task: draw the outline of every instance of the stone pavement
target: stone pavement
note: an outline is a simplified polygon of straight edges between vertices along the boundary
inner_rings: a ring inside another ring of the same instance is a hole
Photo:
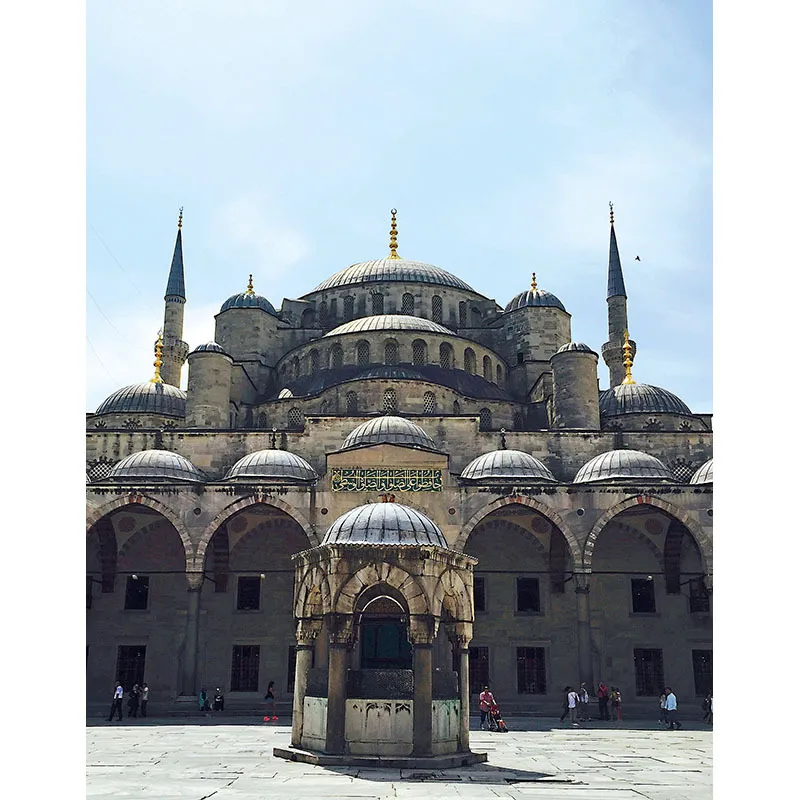
[[[289,762],[271,755],[273,746],[289,746],[289,724],[264,724],[241,718],[215,719],[211,717],[192,720],[152,719],[108,723],[89,720],[87,730],[87,798],[98,800],[135,797],[158,800],[303,800],[307,798],[369,798],[413,800],[420,798],[505,798],[553,800],[707,800],[712,797],[712,731],[698,722],[685,722],[682,731],[665,731],[652,722],[588,723],[576,729],[547,718],[506,719],[510,734],[471,731],[471,749],[489,752],[488,764],[442,771],[347,768],[327,768]]]

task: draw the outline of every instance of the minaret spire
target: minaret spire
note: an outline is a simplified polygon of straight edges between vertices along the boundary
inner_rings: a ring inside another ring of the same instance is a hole
[[[626,297],[626,294],[622,270],[614,226],[614,217],[613,204],[609,201],[610,213],[610,241],[608,275],[608,283],[607,298],[614,296],[619,296]]]
[[[185,292],[182,238],[183,206],[179,210],[177,235],[166,289],[163,334],[163,377],[163,382],[178,387],[180,386],[181,370],[188,354],[188,345],[182,340],[184,315],[184,306],[186,302]]]
[[[170,297],[178,297],[185,301],[184,271],[182,245],[182,225],[183,207],[179,209],[178,229],[165,297],[165,300]]]

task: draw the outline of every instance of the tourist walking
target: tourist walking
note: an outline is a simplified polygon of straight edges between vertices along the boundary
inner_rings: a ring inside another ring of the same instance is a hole
[[[479,705],[481,718],[480,725],[481,730],[485,730],[485,724],[490,707],[496,705],[496,702],[487,684],[479,696]]]
[[[271,719],[276,722],[279,718],[276,714],[276,701],[274,685],[274,681],[270,681],[265,695],[265,699],[267,702],[268,717],[271,713]]]
[[[224,697],[220,687],[216,687],[215,694],[213,704],[213,711],[224,711]]]
[[[127,716],[130,717],[136,718],[139,706],[140,692],[139,685],[135,683],[129,695],[127,704],[128,712]]]
[[[610,702],[611,703],[612,719],[618,721],[622,721],[622,696],[620,690],[616,687],[611,687]]]
[[[565,686],[563,690],[562,705],[562,713],[559,719],[560,722],[563,722],[569,713],[569,694],[572,690],[572,686]]]
[[[149,688],[147,684],[143,682],[141,689],[140,704],[140,710],[142,718],[147,716],[146,711],[149,698]]]
[[[205,687],[202,687],[198,696],[199,710],[204,713],[210,710],[210,708],[207,691]]]
[[[713,721],[713,698],[712,693],[710,690],[702,702],[702,707],[704,714],[702,721],[707,722],[711,724]]]
[[[578,714],[579,721],[588,721],[590,718],[588,713],[589,695],[586,685],[586,683],[581,683],[578,694],[580,703]]]
[[[666,687],[665,691],[667,692],[665,708],[669,725],[669,730],[681,729],[682,725],[677,718],[677,698],[670,687]]]
[[[606,721],[610,719],[608,706],[609,700],[609,694],[608,687],[601,681],[599,684],[597,693],[599,708],[599,713],[600,719]]]
[[[567,701],[570,720],[573,726],[578,726],[578,720],[577,715],[578,713],[579,695],[574,689],[570,689],[567,695]]]
[[[116,712],[118,715],[118,721],[122,721],[122,711],[123,689],[121,683],[117,680],[115,687],[108,719],[109,723]]]
[[[666,701],[667,693],[666,688],[662,690],[659,700],[660,707],[660,711],[659,722],[664,725],[667,726]]]

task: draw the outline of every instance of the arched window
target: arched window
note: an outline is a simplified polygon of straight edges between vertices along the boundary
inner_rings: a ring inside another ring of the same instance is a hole
[[[467,303],[463,301],[459,303],[459,327],[463,328],[467,326]]]
[[[387,340],[385,344],[385,356],[384,360],[386,365],[395,365],[399,363],[399,352],[397,340]]]
[[[496,367],[496,381],[498,385],[502,383],[503,379],[503,368],[499,363]]]
[[[348,296],[344,298],[344,317],[346,321],[348,321],[354,318],[354,312],[355,300],[354,296]]]
[[[444,342],[440,344],[439,351],[439,363],[442,368],[447,369],[453,368],[452,348],[449,343]]]
[[[333,298],[330,302],[329,315],[329,320],[331,324],[335,324],[336,320],[338,316],[337,303],[337,299]]]
[[[490,409],[486,408],[482,408],[479,412],[479,429],[482,431],[486,431],[491,430],[492,426],[492,415]]]
[[[315,374],[319,371],[320,365],[320,357],[318,349],[312,349],[309,355],[310,369],[310,373]]]
[[[461,413],[461,409],[460,404],[458,400],[454,400],[453,403],[453,414],[456,415],[460,415]]]
[[[427,346],[425,340],[417,339],[412,342],[412,364],[415,366],[424,366],[427,362]]]
[[[423,402],[423,413],[427,415],[432,415],[436,413],[436,398],[433,392],[428,391],[424,393]]]
[[[358,414],[358,397],[356,392],[351,391],[346,394],[346,413],[352,416]]]
[[[302,312],[301,319],[301,328],[305,329],[309,329],[314,327],[314,319],[315,313],[313,309],[307,308]]]
[[[327,399],[323,399],[320,406],[320,414],[324,415],[328,414],[329,408],[329,402]]]
[[[402,295],[401,308],[401,314],[408,315],[414,315],[415,300],[413,295],[407,292]]]
[[[465,371],[469,374],[475,374],[476,370],[476,359],[475,352],[470,348],[466,348],[464,352],[464,365]]]
[[[472,327],[481,327],[481,313],[479,309],[474,306],[471,310],[471,323]]]
[[[257,425],[258,427],[263,429],[267,427],[267,416],[265,412],[261,412],[258,416]]]
[[[492,380],[492,366],[490,357],[488,355],[483,357],[483,376],[485,380],[490,381]]]
[[[513,426],[514,430],[520,431],[524,429],[524,417],[521,411],[515,411],[513,417]]]
[[[323,300],[320,304],[318,312],[319,324],[320,327],[326,327],[328,323],[328,307],[327,302]]]
[[[336,344],[331,347],[330,354],[330,368],[334,369],[341,368],[343,364],[343,352],[342,347],[338,344]]]
[[[394,389],[385,389],[383,396],[383,407],[384,413],[396,413],[398,409],[397,396]]]
[[[371,360],[370,345],[368,341],[362,340],[358,342],[356,350],[357,360],[357,365],[361,367],[369,366]]]
[[[291,407],[288,413],[288,429],[295,431],[304,429],[304,418],[301,409],[297,407]]]
[[[441,323],[443,319],[443,309],[442,298],[438,295],[433,295],[431,303],[431,314],[433,322]]]
[[[375,315],[384,314],[384,298],[382,294],[377,292],[372,294],[372,314]]]
[[[292,375],[294,380],[298,379],[300,375],[300,364],[299,357],[295,356],[292,361]]]

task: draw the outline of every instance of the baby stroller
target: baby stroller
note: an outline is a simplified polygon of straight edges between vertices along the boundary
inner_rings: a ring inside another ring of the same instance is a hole
[[[490,731],[503,732],[509,732],[502,718],[498,704],[494,704],[489,707],[488,719]]]

